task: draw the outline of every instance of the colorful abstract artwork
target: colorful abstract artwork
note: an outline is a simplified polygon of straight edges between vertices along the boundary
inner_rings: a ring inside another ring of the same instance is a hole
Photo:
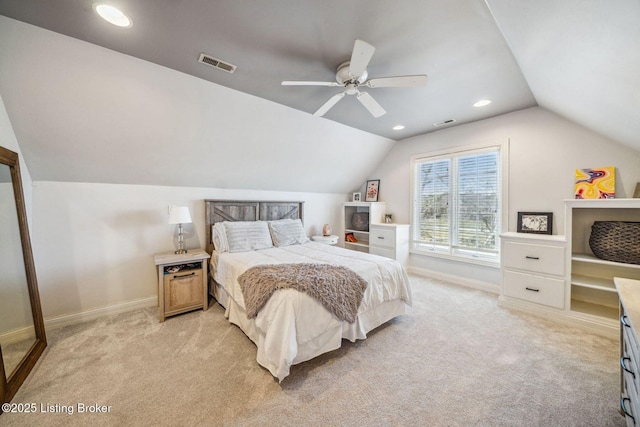
[[[615,167],[602,167],[604,168],[586,169],[576,169],[575,194],[575,199],[606,199],[615,197]]]

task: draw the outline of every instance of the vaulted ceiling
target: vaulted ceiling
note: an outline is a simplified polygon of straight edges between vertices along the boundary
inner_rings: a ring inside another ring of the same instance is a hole
[[[616,141],[640,150],[640,4],[637,0],[401,0],[392,2],[381,0],[281,0],[269,2],[234,0],[199,2],[180,0],[114,0],[105,2],[118,7],[134,20],[131,28],[118,28],[98,18],[91,2],[84,0],[0,0],[1,15],[74,38],[303,112],[294,118],[304,127],[330,129],[324,153],[343,149],[345,139],[362,140],[349,155],[358,155],[369,143],[373,152],[367,160],[372,169],[390,147],[389,142],[538,105],[577,122]],[[100,98],[100,91],[87,96],[81,71],[74,79],[79,95],[54,79],[70,72],[61,64],[70,60],[65,49],[52,41],[50,53],[42,39],[31,53],[23,35],[12,32],[14,37],[0,42],[0,89],[20,142],[35,169],[46,170],[42,147],[29,149],[29,144],[37,144],[29,127],[27,105],[46,115],[35,103],[52,91],[86,104],[86,97]],[[370,78],[424,73],[429,77],[426,86],[407,88],[365,88],[388,113],[376,119],[352,96],[346,96],[322,118],[310,116],[342,87],[282,86],[281,80],[335,81],[336,66],[350,58],[355,39],[365,40],[376,48],[367,70]],[[129,70],[142,76],[146,71],[109,54],[73,44],[92,64],[73,64],[79,70],[106,78],[117,74],[121,84]],[[52,126],[48,129],[39,129],[39,139],[49,131],[47,154],[54,158],[70,153],[62,147],[70,139],[71,129]],[[166,94],[154,93],[154,77],[150,76],[148,88],[128,86],[128,96],[147,96],[157,105]],[[233,74],[197,62],[201,52],[238,66]],[[164,136],[143,149],[151,153],[171,154],[177,142]],[[79,115],[72,125],[79,132],[99,118],[83,119],[83,108],[100,109],[100,102],[64,112]],[[184,87],[199,86],[197,106],[206,105],[206,96],[219,96],[197,83],[182,82],[171,90],[189,91]],[[73,149],[90,152],[87,158],[99,165],[102,159],[112,157],[113,149],[90,150],[85,145]],[[248,123],[293,114],[286,109],[259,120],[252,111],[232,111],[246,116]],[[343,130],[320,122],[335,122],[364,132],[341,137]],[[28,63],[31,80],[25,79],[9,61]],[[169,185],[207,185],[207,176],[200,180],[172,180]],[[346,191],[367,175],[365,170],[357,170]],[[478,109],[471,105],[481,99],[492,99],[489,105]],[[62,117],[55,104],[47,106],[58,122]],[[112,179],[87,173],[86,181]],[[433,125],[451,119],[456,121],[441,128]],[[231,177],[234,167],[221,167]],[[391,130],[394,125],[405,125],[404,130]],[[337,183],[330,188],[341,191],[345,188]],[[61,63],[52,69],[50,62],[58,59]],[[140,176],[134,183],[150,183]],[[163,120],[161,114],[145,120]],[[116,132],[111,139],[127,137]],[[110,93],[117,89],[104,82]],[[214,131],[189,128],[191,132]],[[154,183],[164,183],[159,175]]]

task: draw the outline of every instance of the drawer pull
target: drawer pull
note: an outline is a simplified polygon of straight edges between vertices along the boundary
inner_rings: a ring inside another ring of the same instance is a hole
[[[631,358],[629,357],[621,357],[620,360],[620,365],[622,368],[623,369],[628,372],[632,375],[635,380],[636,376],[636,373],[631,370],[632,369],[627,368],[627,365],[625,365],[625,360],[629,360],[630,362]]]
[[[182,278],[191,276],[195,275],[195,272],[191,272],[193,273],[182,275],[174,275],[173,277],[174,279],[178,278]]]
[[[539,289],[532,288],[528,287],[524,288],[529,291],[535,292],[539,292]]]
[[[635,373],[626,366],[625,363],[626,360],[630,361],[631,360],[630,357],[622,357],[620,360],[620,364],[623,370],[631,374],[635,380]]]
[[[633,415],[626,409],[625,401],[629,401],[630,403],[630,399],[626,397],[625,398],[621,398],[620,402],[620,406],[622,411],[624,414],[632,419],[635,425],[635,419]]]
[[[539,260],[539,257],[529,256],[525,256],[526,259],[537,260]]]
[[[384,241],[384,237],[380,236],[378,236],[378,239],[383,239]]]
[[[622,315],[620,319],[621,324],[625,326],[626,327],[630,327],[632,326],[628,323],[627,322],[628,317],[626,315]]]

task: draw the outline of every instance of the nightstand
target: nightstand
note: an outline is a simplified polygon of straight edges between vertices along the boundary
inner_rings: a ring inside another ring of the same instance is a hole
[[[208,306],[207,266],[206,261],[210,256],[207,252],[201,249],[194,249],[185,254],[176,254],[171,252],[156,254],[154,258],[158,273],[158,291],[159,321],[163,322],[166,317],[201,308],[206,311]]]
[[[394,259],[404,266],[407,263],[409,254],[409,224],[381,223],[379,224],[371,224],[369,231],[369,253]]]
[[[322,236],[324,235],[315,235],[313,236],[312,236],[311,240],[315,242],[330,245],[334,245],[338,243],[338,236],[336,235]]]

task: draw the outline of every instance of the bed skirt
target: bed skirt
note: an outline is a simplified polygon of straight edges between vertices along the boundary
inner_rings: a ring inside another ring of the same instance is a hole
[[[320,355],[340,348],[343,338],[355,343],[356,339],[366,339],[367,333],[397,316],[405,314],[406,304],[403,300],[395,300],[387,301],[364,312],[358,313],[357,319],[354,323],[338,322],[336,327],[328,329],[310,340],[297,343],[297,353],[292,360],[272,360],[265,350],[265,335],[256,325],[256,319],[249,319],[246,314],[244,308],[235,302],[220,284],[210,279],[210,292],[221,306],[225,307],[225,317],[232,323],[238,326],[257,346],[257,362],[266,369],[281,382],[290,373],[290,366],[307,361]],[[286,292],[298,292],[290,289]]]

